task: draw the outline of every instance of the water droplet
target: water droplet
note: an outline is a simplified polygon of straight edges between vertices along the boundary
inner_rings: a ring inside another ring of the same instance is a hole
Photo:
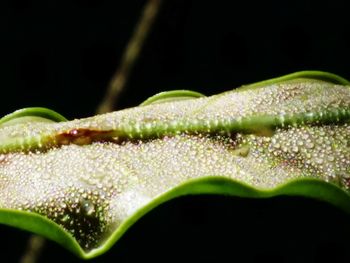
[[[310,141],[307,141],[306,146],[305,144],[306,148],[310,149],[314,148],[314,143]]]
[[[318,164],[322,164],[323,163],[323,159],[319,157],[318,156],[315,160],[315,163]]]
[[[299,152],[299,148],[297,146],[293,146],[292,149],[292,150],[294,153],[298,153]]]
[[[234,154],[239,156],[246,157],[247,157],[248,153],[249,155],[250,147],[248,145],[244,145],[246,146],[243,146],[233,151]]]
[[[95,211],[95,206],[90,200],[86,199],[84,199],[81,203],[82,210],[84,214],[89,216],[93,214]]]
[[[334,156],[331,155],[330,154],[327,158],[328,161],[333,162],[335,160]]]

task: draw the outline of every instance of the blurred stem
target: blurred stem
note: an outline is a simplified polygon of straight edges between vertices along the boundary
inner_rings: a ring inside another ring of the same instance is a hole
[[[142,15],[135,28],[134,32],[127,45],[122,57],[119,67],[116,71],[109,84],[107,91],[103,100],[99,106],[97,110],[98,114],[104,113],[112,111],[115,105],[120,94],[126,85],[132,69],[138,58],[144,42],[150,31],[160,7],[162,0],[148,0],[144,7]]]
[[[109,84],[107,91],[103,100],[97,110],[98,114],[112,111],[119,95],[124,88],[126,84],[132,69],[138,58],[144,42],[149,33],[158,12],[162,0],[148,0],[144,7],[142,15],[136,26],[133,34],[127,45],[122,57],[120,65],[116,71]],[[42,236],[33,235],[29,238],[26,250],[19,263],[36,263],[39,256],[45,244],[45,240]]]
[[[23,256],[21,257],[20,262],[21,263],[35,263],[40,255],[40,253],[42,249],[45,244],[45,240],[43,237],[35,235],[31,235],[31,236],[28,240],[28,242],[26,250]]]

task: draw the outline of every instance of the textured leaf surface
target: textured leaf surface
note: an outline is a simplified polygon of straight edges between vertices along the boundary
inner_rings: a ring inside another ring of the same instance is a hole
[[[152,208],[169,199],[188,194],[225,194],[254,197],[268,197],[281,194],[300,195],[324,200],[350,212],[348,189],[350,182],[350,155],[349,146],[350,92],[348,84],[344,79],[328,73],[312,72],[303,72],[285,77],[243,87],[239,89],[210,97],[203,97],[196,92],[180,91],[160,94],[153,97],[141,106],[84,119],[56,123],[30,118],[39,116],[29,111],[25,119],[11,118],[0,124],[0,222],[42,234],[60,243],[82,257],[91,258],[106,251],[135,221]],[[58,121],[62,120],[44,115],[38,117]]]

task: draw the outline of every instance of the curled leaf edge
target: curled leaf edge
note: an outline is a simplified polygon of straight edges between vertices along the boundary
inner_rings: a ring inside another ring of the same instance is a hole
[[[10,209],[0,209],[0,223],[41,235],[56,242],[70,251],[82,259],[91,259],[103,254],[109,250],[127,231],[133,225],[146,214],[162,204],[179,197],[191,195],[222,195],[239,197],[244,198],[270,198],[280,196],[288,196],[301,197],[319,200],[328,203],[349,214],[350,214],[350,195],[345,191],[335,185],[316,179],[305,178],[292,180],[284,184],[272,189],[259,189],[229,178],[218,176],[207,176],[199,178],[191,179],[171,189],[155,198],[150,202],[137,210],[122,223],[100,246],[87,252],[85,252],[71,234],[62,227],[44,216],[35,213]]]
[[[191,179],[171,189],[155,198],[150,202],[136,211],[130,216],[109,236],[104,241],[98,248],[93,249],[89,252],[85,252],[71,234],[62,227],[44,216],[31,212],[0,208],[0,223],[10,226],[15,227],[41,235],[58,243],[75,254],[79,257],[85,259],[91,259],[103,254],[111,248],[127,231],[130,227],[146,214],[160,205],[171,200],[182,196],[191,195],[211,194],[216,195],[226,195],[247,198],[270,198],[280,196],[296,196],[320,200],[330,204],[350,214],[350,195],[344,190],[335,185],[316,179],[305,178],[290,181],[273,189],[258,189],[238,181],[220,176],[206,176],[201,178]],[[241,86],[240,89],[252,89],[271,84],[277,84],[282,82],[301,78],[322,80],[336,84],[346,85],[350,85],[350,82],[339,76],[331,73],[319,71],[302,71],[275,78],[251,84]],[[29,116],[39,117],[53,121],[67,121],[63,116],[49,109],[38,107],[20,109],[7,115],[0,119],[0,126],[8,121],[18,118]],[[194,98],[204,96],[198,92],[180,90],[160,93],[153,96],[151,101],[147,100],[139,106],[152,104],[159,99],[158,103],[169,100],[185,97]]]

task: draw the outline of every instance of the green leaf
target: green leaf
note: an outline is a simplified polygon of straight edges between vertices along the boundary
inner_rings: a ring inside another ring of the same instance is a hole
[[[5,116],[0,119],[0,128],[6,126],[13,125],[18,123],[35,122],[58,122],[67,121],[67,119],[58,113],[52,110],[46,108],[38,107],[31,107],[29,108],[24,108],[16,111]]]
[[[329,73],[309,71],[293,74],[251,85],[209,97],[188,91],[174,91],[156,95],[138,107],[83,119],[56,123],[37,120],[19,119],[30,116],[59,121],[63,119],[47,116],[34,110],[28,114],[13,115],[0,120],[0,222],[40,234],[59,243],[82,258],[92,258],[106,252],[142,216],[162,203],[179,196],[205,194],[217,194],[256,198],[267,198],[281,195],[300,196],[322,200],[349,212],[350,160],[349,142],[350,136],[350,96],[349,83],[342,78]]]
[[[144,106],[152,104],[157,104],[167,102],[171,102],[196,98],[205,97],[204,95],[198,92],[187,90],[173,90],[171,91],[161,92],[147,99],[147,100],[140,104],[140,106]]]

